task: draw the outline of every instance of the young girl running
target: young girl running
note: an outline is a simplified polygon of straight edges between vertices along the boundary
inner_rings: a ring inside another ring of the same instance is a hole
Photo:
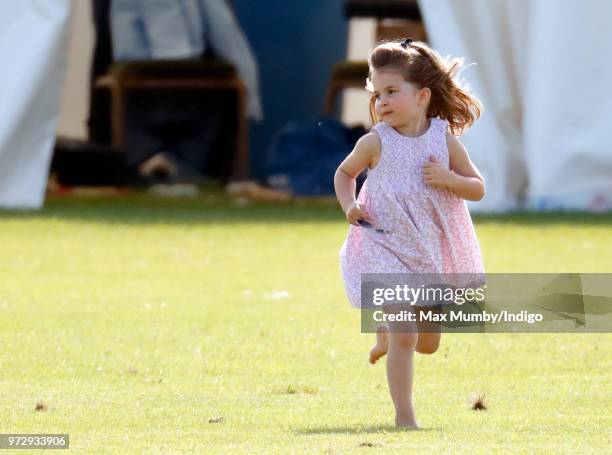
[[[358,140],[353,150],[337,169],[334,179],[337,197],[350,225],[347,237],[340,251],[340,264],[347,296],[352,307],[361,308],[361,273],[484,273],[480,248],[465,200],[478,201],[484,197],[485,187],[483,178],[470,159],[465,148],[457,137],[470,127],[481,114],[482,104],[457,81],[457,73],[464,62],[460,59],[446,60],[424,43],[407,39],[400,42],[383,42],[370,51],[367,87],[371,91],[370,113],[375,124],[369,132]],[[391,397],[395,407],[395,424],[400,427],[419,429],[412,406],[413,353],[432,354],[437,350],[441,336],[440,331],[405,330],[405,323],[388,322],[388,326],[378,326],[375,345],[370,352],[370,362],[374,363],[381,357],[387,354],[387,378]],[[368,175],[356,200],[356,177],[367,167]],[[384,311],[390,313],[406,310],[400,302],[384,306]],[[418,307],[408,305],[409,311],[418,311]]]

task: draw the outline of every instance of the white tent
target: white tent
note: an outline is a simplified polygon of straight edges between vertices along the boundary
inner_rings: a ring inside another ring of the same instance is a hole
[[[0,2],[0,59],[3,63],[0,83],[0,207],[37,208],[42,205],[60,105],[61,92],[67,61],[68,20],[70,15],[70,0],[20,0]]]
[[[541,210],[558,209],[573,209],[595,211],[612,210],[612,143],[607,135],[612,121],[612,63],[609,45],[612,41],[612,30],[609,26],[609,19],[612,15],[612,3],[604,1],[555,0],[421,0],[420,4],[431,44],[443,55],[464,56],[467,64],[476,63],[461,74],[485,105],[485,114],[462,139],[474,162],[484,175],[488,193],[482,201],[469,203],[472,211],[501,212],[518,208]]]

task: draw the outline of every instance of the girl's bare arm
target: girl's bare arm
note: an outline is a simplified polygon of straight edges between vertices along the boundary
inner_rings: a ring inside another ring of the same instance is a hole
[[[485,193],[485,184],[484,179],[470,159],[465,147],[456,136],[447,132],[447,142],[449,153],[450,169],[450,173],[447,185],[447,189],[453,192],[458,196],[467,200],[478,201],[484,197]]]
[[[375,133],[367,133],[358,140],[353,150],[338,167],[334,176],[334,184],[337,197],[340,204],[347,217],[347,219],[351,224],[358,225],[358,220],[363,219],[368,219],[367,213],[362,209],[358,205],[355,198],[356,186],[356,178],[366,167],[370,167],[380,152],[380,141],[378,137]]]

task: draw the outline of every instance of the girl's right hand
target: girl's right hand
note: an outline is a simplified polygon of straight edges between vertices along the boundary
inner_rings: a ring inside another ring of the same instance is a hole
[[[369,221],[369,217],[366,211],[363,209],[355,201],[348,209],[346,213],[346,218],[349,223],[356,226],[359,226],[358,220],[364,220],[364,219]]]

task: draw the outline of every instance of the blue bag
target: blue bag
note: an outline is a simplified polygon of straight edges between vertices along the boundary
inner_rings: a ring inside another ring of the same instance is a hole
[[[269,147],[265,169],[266,181],[267,185],[279,190],[288,191],[297,196],[326,196],[335,194],[333,178],[337,167],[352,150],[357,140],[367,132],[361,125],[350,129],[335,118],[329,117],[323,117],[315,121],[303,123],[293,122],[289,123],[276,133]]]

